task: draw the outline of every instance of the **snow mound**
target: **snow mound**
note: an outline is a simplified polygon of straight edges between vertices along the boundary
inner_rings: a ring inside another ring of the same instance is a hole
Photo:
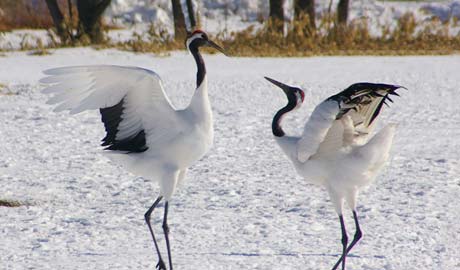
[[[422,8],[426,13],[436,17],[443,21],[444,22],[448,21],[453,18],[455,18],[460,19],[460,0],[456,0],[449,3],[431,3],[423,5]]]

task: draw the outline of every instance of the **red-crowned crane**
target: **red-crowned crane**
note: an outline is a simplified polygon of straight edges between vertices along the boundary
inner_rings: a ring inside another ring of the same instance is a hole
[[[179,182],[183,180],[189,167],[196,161],[203,157],[213,144],[213,118],[208,93],[205,64],[199,50],[200,47],[208,46],[224,52],[222,48],[208,38],[207,34],[199,29],[187,36],[186,46],[195,59],[198,70],[196,88],[188,108],[177,110],[170,102],[164,91],[160,77],[153,71],[137,67],[103,65],[66,67],[51,69],[43,72],[49,76],[42,79],[42,83],[49,84],[42,92],[55,94],[49,99],[48,104],[57,104],[55,111],[69,110],[72,115],[87,110],[99,110],[107,133],[102,144],[109,153],[110,157],[135,175],[158,181],[161,193],[145,214],[145,219],[152,237],[159,260],[156,267],[161,270],[165,270],[166,266],[162,258],[150,221],[151,214],[161,200],[165,198],[163,226],[169,261],[169,269],[173,270],[169,238],[169,230],[167,221],[168,211],[168,204]]]
[[[356,205],[359,190],[373,180],[388,158],[396,128],[396,124],[389,124],[369,139],[370,134],[383,105],[387,100],[392,102],[390,95],[398,95],[395,91],[402,86],[384,84],[362,83],[356,83],[339,93],[328,98],[316,107],[304,127],[303,133],[300,137],[286,136],[281,126],[281,120],[285,114],[300,106],[304,99],[304,93],[300,88],[289,86],[270,78],[264,77],[269,81],[282,89],[288,100],[288,104],[277,112],[273,119],[272,130],[275,140],[294,165],[297,173],[312,183],[324,186],[329,194],[339,218],[342,236],[342,255],[332,269],[337,269],[341,262],[343,270],[345,269],[346,256],[360,239],[362,235],[358,220]],[[349,245],[342,212],[345,200],[352,211],[356,229],[353,239]]]

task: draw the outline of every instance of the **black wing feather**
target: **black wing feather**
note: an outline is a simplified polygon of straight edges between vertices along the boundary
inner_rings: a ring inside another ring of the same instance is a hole
[[[369,122],[369,126],[374,121],[379,114],[383,105],[384,104],[388,105],[386,101],[394,102],[388,95],[393,95],[400,96],[395,91],[400,88],[405,88],[398,85],[383,84],[379,84],[363,82],[361,83],[357,83],[350,86],[346,89],[339,93],[329,98],[330,100],[334,100],[338,102],[341,109],[336,118],[339,119],[344,115],[351,109],[358,111],[357,107],[360,105],[366,105],[371,103],[377,98],[382,98],[380,102],[376,107],[373,113]]]
[[[101,119],[104,124],[106,132],[106,136],[102,140],[102,146],[109,146],[103,149],[105,150],[124,151],[130,153],[140,153],[145,151],[149,148],[146,145],[146,139],[145,132],[142,128],[136,135],[122,140],[117,140],[116,136],[119,130],[118,127],[123,118],[122,119],[124,108],[124,97],[119,103],[111,107],[103,108],[100,109]]]

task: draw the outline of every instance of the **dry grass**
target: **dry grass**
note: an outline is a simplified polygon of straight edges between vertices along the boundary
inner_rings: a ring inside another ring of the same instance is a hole
[[[396,28],[391,30],[387,27],[381,28],[382,36],[371,36],[368,25],[365,21],[358,21],[345,26],[339,26],[324,20],[316,31],[312,31],[307,17],[294,23],[285,37],[281,31],[273,31],[273,23],[267,23],[264,27],[257,31],[251,28],[241,32],[231,33],[228,38],[221,41],[228,50],[231,55],[246,56],[300,56],[323,55],[391,55],[448,54],[460,51],[460,35],[449,35],[448,24],[443,24],[438,21],[434,21],[424,26],[422,30],[416,30],[419,26],[412,14],[406,14],[399,20]]]
[[[16,93],[13,92],[9,89],[7,84],[4,84],[0,82],[0,96],[10,96],[18,94]]]
[[[428,23],[417,22],[413,14],[407,13],[399,19],[396,26],[393,30],[388,26],[382,26],[380,30],[381,34],[377,36],[371,34],[367,20],[354,21],[345,26],[336,25],[331,18],[335,18],[334,14],[322,17],[315,31],[310,27],[308,17],[304,16],[290,25],[287,33],[277,30],[280,26],[271,21],[267,21],[259,30],[252,27],[239,32],[222,32],[211,38],[227,49],[229,55],[236,56],[302,56],[325,55],[432,55],[460,53],[460,32],[455,35],[448,33],[451,26],[459,26],[459,21],[454,19],[445,23],[435,19]],[[160,54],[167,54],[173,50],[183,50],[185,47],[183,42],[175,41],[162,25],[152,24],[146,32],[141,34],[134,34],[130,41],[122,42],[113,42],[107,41],[103,44],[99,44],[97,48],[117,48],[137,52],[150,52]],[[35,50],[32,55],[45,55],[49,53],[46,49],[71,46],[60,43],[53,33],[49,31],[50,43],[45,46],[39,39],[34,42],[24,41],[21,45],[21,50]],[[87,45],[91,42],[81,39],[72,46]]]
[[[377,36],[371,35],[368,24],[365,20],[353,22],[346,26],[337,25],[330,19],[336,16],[323,17],[316,31],[310,27],[308,17],[304,17],[292,24],[286,34],[279,30],[280,26],[271,21],[266,22],[264,26],[257,30],[252,26],[241,32],[219,33],[211,38],[223,45],[227,50],[229,55],[236,56],[255,56],[268,57],[330,55],[439,55],[456,53],[460,52],[460,33],[456,35],[449,34],[449,26],[458,22],[453,21],[443,24],[438,19],[422,25],[415,20],[414,14],[408,13],[401,17],[394,29],[384,26],[380,29],[381,35]],[[133,39],[127,42],[115,45],[123,49],[138,52],[145,52],[162,53],[174,50],[184,49],[184,43],[173,41],[167,33],[154,31],[160,27],[152,26],[148,32],[142,35],[135,35]]]
[[[12,200],[8,200],[0,199],[0,207],[18,207],[26,205],[22,203],[21,202]]]
[[[124,42],[119,42],[113,45],[119,48],[126,50],[137,52],[146,52],[163,53],[168,52],[174,50],[179,50],[184,49],[184,44],[173,39],[173,37],[166,31],[164,26],[152,23],[149,28],[146,32],[141,34],[134,33],[130,41]]]
[[[40,56],[49,55],[51,54],[48,49],[46,45],[45,47],[43,43],[40,38],[38,41],[37,39],[37,44],[35,48],[29,54],[29,55],[33,55]]]

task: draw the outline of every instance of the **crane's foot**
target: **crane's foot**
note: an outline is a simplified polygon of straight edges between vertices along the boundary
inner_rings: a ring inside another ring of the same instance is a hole
[[[161,258],[156,266],[156,269],[161,270],[167,270],[166,266],[165,265],[165,264]]]

